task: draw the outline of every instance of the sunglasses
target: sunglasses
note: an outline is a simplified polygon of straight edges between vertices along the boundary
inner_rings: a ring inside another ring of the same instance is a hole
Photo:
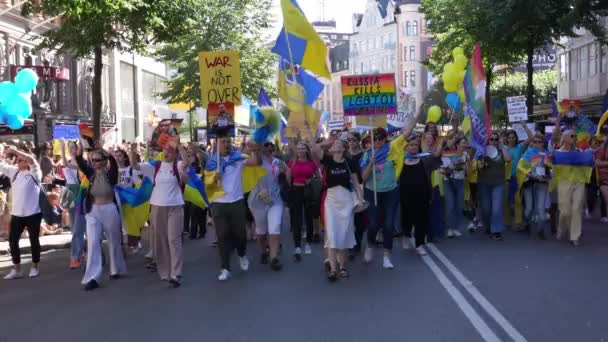
[[[533,143],[537,144],[541,144],[545,142],[541,140],[534,140]]]
[[[93,159],[90,161],[95,162],[97,163],[106,161],[106,159]]]
[[[348,138],[347,141],[349,142],[353,142],[354,143],[358,142],[358,140],[353,138]]]
[[[489,141],[497,141],[500,139],[494,138],[490,138]]]
[[[568,137],[574,138],[577,136],[575,134],[571,134],[567,136],[570,136]]]

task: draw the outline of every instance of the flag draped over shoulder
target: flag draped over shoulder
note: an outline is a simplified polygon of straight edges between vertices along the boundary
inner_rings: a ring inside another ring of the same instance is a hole
[[[152,181],[145,176],[142,181],[136,184],[134,188],[116,185],[115,189],[120,199],[122,207],[124,221],[128,235],[136,236],[140,236],[140,230],[148,220],[150,215],[150,199],[152,194],[153,186]]]
[[[479,43],[474,47],[474,53],[465,73],[464,86],[466,101],[466,115],[471,117],[471,145],[478,153],[485,154],[485,148],[487,140],[491,131],[491,125],[489,113],[486,103],[486,82],[481,53]]]
[[[218,172],[217,153],[208,159],[204,172],[204,190],[209,203],[211,203],[225,194],[220,184],[215,180],[215,176]],[[252,191],[259,182],[261,178],[265,176],[267,172],[262,166],[244,166],[242,173],[242,186],[243,194]],[[231,151],[228,159],[220,158],[219,172],[223,172],[229,166],[241,161],[245,160],[248,156],[237,151]]]
[[[579,183],[588,183],[590,179],[594,164],[593,155],[591,151],[582,152],[576,151],[554,151],[552,159],[554,180],[561,181],[567,181]]]
[[[281,6],[283,17],[283,28],[280,32],[272,51],[282,57],[287,59],[320,76],[331,79],[330,71],[327,65],[327,47],[324,41],[318,34],[315,29],[308,21],[296,0],[281,0]]]
[[[535,167],[543,165],[546,166],[552,166],[552,156],[544,150],[540,151],[533,147],[529,147],[522,156],[519,161],[517,165],[517,182],[520,187],[525,181],[530,173]]]
[[[207,197],[205,186],[200,174],[197,174],[195,169],[193,167],[189,167],[187,171],[188,176],[189,180],[184,189],[184,201],[189,202],[201,208],[205,208],[209,206],[209,200]]]

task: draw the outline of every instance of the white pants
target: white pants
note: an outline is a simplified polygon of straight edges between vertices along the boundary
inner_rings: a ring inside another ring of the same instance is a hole
[[[252,214],[254,218],[256,234],[259,235],[280,235],[283,221],[283,215],[284,207],[283,203],[273,203],[273,205],[262,210],[251,210]]]
[[[121,245],[121,221],[117,207],[114,203],[100,205],[94,204],[90,212],[86,216],[86,228],[88,252],[86,271],[81,284],[85,284],[92,280],[99,282],[102,274],[102,246],[103,232],[108,241],[110,268],[110,275],[125,274],[127,270]]]

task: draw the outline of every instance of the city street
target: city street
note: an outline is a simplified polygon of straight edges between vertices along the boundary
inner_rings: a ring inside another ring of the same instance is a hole
[[[285,234],[283,258],[285,269],[277,274],[260,265],[256,245],[250,244],[251,269],[246,275],[237,270],[227,283],[217,281],[218,254],[208,241],[186,241],[184,282],[180,289],[171,289],[145,268],[143,257],[132,257],[128,260],[130,275],[120,280],[103,279],[102,288],[90,293],[83,291],[80,283],[81,271],[67,270],[68,250],[45,252],[41,266],[42,273],[39,278],[0,282],[0,307],[4,309],[0,331],[0,341],[215,341],[578,341],[608,341],[605,290],[608,286],[608,227],[586,221],[582,247],[574,248],[564,242],[537,240],[523,234],[509,233],[504,242],[494,242],[483,234],[467,235],[429,247],[429,255],[422,258],[411,251],[396,250],[393,261],[395,270],[382,270],[380,250],[371,265],[365,265],[358,258],[350,268],[351,278],[332,284],[324,278],[320,246],[315,246],[312,256],[306,256],[301,264],[294,264],[290,254],[291,239]],[[233,260],[233,271],[238,269],[237,261]]]

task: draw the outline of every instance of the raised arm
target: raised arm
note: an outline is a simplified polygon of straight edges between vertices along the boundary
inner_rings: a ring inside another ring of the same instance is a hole
[[[417,112],[414,116],[413,120],[410,121],[406,123],[406,125],[402,130],[402,134],[407,141],[408,136],[409,137],[417,123],[420,113],[421,112]]]
[[[76,161],[76,163],[79,169],[86,177],[90,179],[93,174],[93,170],[88,163],[83,157],[83,154],[82,145],[79,144],[77,147],[77,152],[75,157]]]
[[[131,162],[131,168],[134,170],[141,171],[141,169],[139,165],[139,163],[137,163],[137,144],[132,144],[131,147],[129,154],[129,158]]]
[[[501,136],[499,139],[499,148],[501,149],[505,162],[508,162],[512,160],[512,157],[509,152],[507,147],[505,145]]]
[[[565,113],[559,113],[559,114],[556,120],[554,129],[553,130],[551,143],[552,141],[553,145],[557,145],[559,143],[560,135],[561,137],[561,132],[560,123]]]
[[[527,138],[523,143],[525,147],[528,147],[531,142],[534,135],[534,134],[529,128],[525,122],[522,122],[523,127],[527,135]]]

